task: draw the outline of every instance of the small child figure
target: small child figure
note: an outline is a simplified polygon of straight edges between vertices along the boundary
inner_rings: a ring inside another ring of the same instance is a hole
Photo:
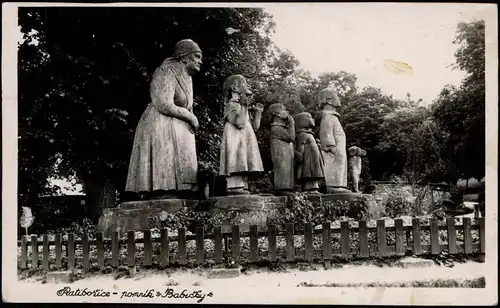
[[[356,146],[351,146],[348,150],[348,154],[349,156],[348,161],[348,165],[349,173],[352,183],[353,188],[353,192],[359,193],[359,181],[362,168],[362,157],[366,155],[366,151]]]
[[[293,192],[294,186],[294,154],[295,132],[295,121],[284,105],[280,103],[269,105],[267,112],[268,116],[271,120],[270,126],[270,140],[271,156],[273,164],[273,171],[275,194],[278,195],[288,195]]]
[[[298,163],[296,177],[301,183],[303,193],[319,194],[319,180],[324,179],[324,163],[320,147],[313,133],[313,129],[315,126],[315,122],[310,113],[304,112],[295,115],[296,139],[296,147],[295,156]]]
[[[248,180],[247,176],[251,173],[264,171],[256,136],[254,130],[258,129],[260,125],[263,108],[261,104],[256,104],[256,106],[249,106],[250,100],[247,96],[252,94],[247,83],[245,78],[241,75],[232,75],[226,79],[223,87],[224,101],[224,114],[225,124],[222,139],[220,154],[220,169],[219,174],[226,177],[227,183],[227,195],[249,194],[248,189]],[[252,123],[248,113],[254,111]]]

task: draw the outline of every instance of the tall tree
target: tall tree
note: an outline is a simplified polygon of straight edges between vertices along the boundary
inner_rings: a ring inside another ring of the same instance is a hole
[[[352,101],[344,106],[342,114],[342,121],[347,138],[347,146],[355,145],[365,149],[370,160],[370,169],[374,179],[382,179],[394,170],[395,157],[390,153],[385,152],[379,146],[380,141],[384,139],[384,133],[383,126],[386,116],[404,104],[404,102],[396,101],[390,96],[384,94],[379,88],[369,87],[365,87],[362,91],[353,96]]]
[[[466,71],[466,75],[459,88],[448,86],[444,88],[432,106],[433,114],[436,122],[440,129],[446,132],[447,138],[444,144],[445,152],[450,163],[450,177],[454,181],[460,177],[470,177],[483,178],[485,171],[485,50],[485,26],[484,21],[475,21],[459,24],[455,41],[458,46],[456,54],[456,68]]]
[[[411,106],[410,101],[400,101],[401,106],[384,116],[381,128],[382,135],[376,147],[390,163],[385,163],[387,169],[385,170],[388,174],[399,175],[403,175],[406,166],[411,153],[415,158],[414,146],[422,147],[423,143],[416,144],[418,136],[415,135],[416,130],[421,126],[423,122],[429,118],[430,114],[429,110],[424,107],[419,107]],[[413,175],[412,179],[416,178]]]

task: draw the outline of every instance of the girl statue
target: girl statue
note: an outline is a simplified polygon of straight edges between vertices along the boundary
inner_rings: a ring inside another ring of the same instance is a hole
[[[347,187],[347,176],[348,172],[346,146],[346,136],[339,119],[338,109],[340,108],[340,101],[334,89],[330,88],[325,88],[319,92],[317,98],[322,111],[321,114],[319,138],[323,152],[325,167],[325,181],[327,193],[337,193],[350,192]]]
[[[151,101],[142,115],[138,124],[135,135],[126,184],[125,192],[146,193],[153,193],[151,198],[184,198],[195,195],[198,190],[197,179],[197,170],[198,166],[194,134],[199,126],[198,119],[193,113],[193,96],[192,75],[199,71],[202,63],[202,53],[198,45],[190,39],[180,40],[176,45],[173,57],[169,57],[154,72],[150,86]]]
[[[248,189],[248,175],[251,173],[264,171],[256,136],[254,130],[259,129],[262,115],[263,107],[259,103],[255,106],[249,106],[250,100],[247,96],[252,94],[246,81],[242,75],[232,75],[226,79],[223,86],[224,104],[224,117],[225,123],[220,152],[220,169],[219,174],[226,177],[227,183],[227,195],[234,195],[249,194]],[[248,112],[254,112],[252,122]]]

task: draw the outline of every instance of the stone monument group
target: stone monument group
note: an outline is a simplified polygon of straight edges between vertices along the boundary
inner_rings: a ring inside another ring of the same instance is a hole
[[[196,43],[189,39],[183,39],[176,44],[173,56],[168,58],[154,72],[150,87],[151,101],[141,117],[136,130],[126,184],[126,191],[156,199],[186,198],[196,194],[200,188],[197,181],[198,166],[195,142],[195,134],[199,127],[199,122],[193,111],[193,96],[192,75],[198,72],[202,64],[202,51]],[[367,153],[356,146],[346,149],[346,137],[339,118],[340,100],[333,88],[325,88],[317,93],[317,101],[321,116],[318,124],[310,113],[304,112],[292,116],[283,104],[277,103],[268,107],[267,114],[270,119],[270,142],[275,194],[284,196],[294,192],[295,183],[300,184],[302,192],[309,194],[319,194],[319,181],[325,180],[327,194],[359,193],[359,178],[361,171],[361,157]],[[264,171],[255,131],[259,130],[264,109],[261,104],[253,104],[252,93],[245,77],[240,74],[227,77],[223,85],[224,117],[225,121],[220,149],[220,162],[219,175],[225,177],[227,184],[226,195],[248,195],[248,175]],[[348,175],[352,182],[352,192],[348,188]]]

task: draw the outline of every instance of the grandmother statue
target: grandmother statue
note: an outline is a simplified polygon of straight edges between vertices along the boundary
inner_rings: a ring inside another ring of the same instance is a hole
[[[326,88],[318,92],[317,97],[318,103],[321,110],[321,116],[319,133],[321,146],[323,151],[326,192],[332,194],[350,192],[347,186],[347,177],[348,171],[346,145],[346,136],[339,119],[338,109],[342,106],[334,88]]]
[[[199,127],[198,119],[193,113],[193,94],[192,75],[199,71],[202,63],[202,51],[196,43],[189,39],[183,39],[176,44],[173,56],[168,58],[154,72],[150,86],[150,102],[140,119],[136,130],[128,172],[125,191],[147,195],[153,199],[186,198],[197,195],[198,188],[197,177],[198,167],[195,140],[195,133]]]

